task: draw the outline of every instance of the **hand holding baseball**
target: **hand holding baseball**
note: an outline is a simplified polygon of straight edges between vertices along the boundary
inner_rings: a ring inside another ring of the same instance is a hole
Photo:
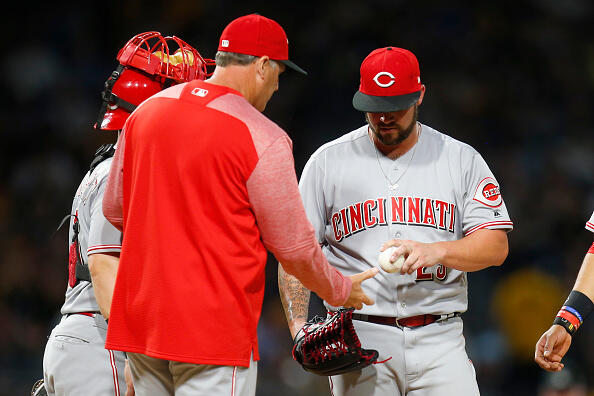
[[[391,263],[388,268],[395,267],[394,271],[398,271],[402,274],[411,274],[421,267],[430,267],[438,263],[443,261],[444,255],[443,249],[439,248],[439,243],[426,243],[410,240],[393,239],[385,243],[382,247],[382,254],[389,250],[392,252],[388,257],[397,257],[394,263]]]

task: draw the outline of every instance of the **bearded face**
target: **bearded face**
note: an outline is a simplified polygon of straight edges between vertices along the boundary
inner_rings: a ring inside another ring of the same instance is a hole
[[[366,119],[372,132],[381,143],[388,146],[396,146],[408,138],[414,129],[418,115],[418,104],[407,109],[399,111],[386,113],[366,113]]]

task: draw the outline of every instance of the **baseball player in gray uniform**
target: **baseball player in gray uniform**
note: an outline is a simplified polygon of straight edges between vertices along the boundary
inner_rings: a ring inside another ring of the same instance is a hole
[[[507,233],[513,226],[502,198],[498,182],[479,153],[471,147],[417,121],[417,116],[425,91],[416,57],[409,51],[393,46],[372,51],[362,63],[360,88],[353,98],[353,107],[365,113],[367,124],[319,148],[311,157],[304,168],[299,185],[307,213],[329,262],[347,276],[377,265],[379,252],[395,246],[390,261],[394,264],[401,255],[406,259],[395,272],[381,272],[365,284],[366,291],[377,303],[354,312],[354,324],[363,347],[379,351],[378,363],[357,371],[329,378],[332,395],[407,395],[412,396],[479,395],[474,368],[466,353],[461,314],[467,310],[467,272],[503,264],[508,252]],[[279,290],[293,338],[307,319],[310,293],[279,266]],[[337,309],[325,303],[328,310]]]
[[[77,191],[73,201],[69,235],[72,242],[69,260],[69,280],[65,301],[61,309],[62,319],[52,332],[47,343],[43,361],[45,386],[49,395],[73,395],[77,394],[118,395],[125,389],[124,372],[125,357],[123,353],[105,350],[104,345],[107,325],[97,302],[88,269],[92,255],[94,261],[107,261],[106,266],[111,262],[117,264],[117,256],[121,247],[121,234],[102,216],[102,196],[111,161],[110,153],[114,148],[107,146],[103,153],[105,158],[86,174]],[[86,274],[82,274],[80,269],[76,277],[76,268],[87,268]]]
[[[49,395],[125,395],[134,395],[131,377],[125,379],[125,356],[123,352],[105,349],[107,325],[119,259],[122,235],[104,216],[102,209],[103,196],[115,147],[111,144],[102,146],[97,153],[74,196],[70,217],[68,283],[64,303],[61,309],[62,318],[50,334],[44,354],[43,364],[45,389]],[[148,32],[135,35],[118,53],[119,66],[108,78],[102,93],[103,103],[95,128],[104,131],[120,131],[129,115],[141,102],[165,88],[180,82],[206,78],[206,62],[196,50],[175,36],[164,37],[158,32]],[[170,52],[170,47],[173,43],[180,48],[176,53]]]

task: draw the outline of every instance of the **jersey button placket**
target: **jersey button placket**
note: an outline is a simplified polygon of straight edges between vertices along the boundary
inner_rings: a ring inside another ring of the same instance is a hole
[[[400,290],[400,291],[397,295],[396,304],[395,308],[397,319],[401,319],[406,317],[408,316],[407,311],[407,305],[405,299],[405,290]]]

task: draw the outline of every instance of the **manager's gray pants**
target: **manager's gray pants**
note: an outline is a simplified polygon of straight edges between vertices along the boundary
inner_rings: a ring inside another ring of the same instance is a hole
[[[136,353],[128,353],[128,357],[134,384],[136,396],[210,396],[214,395],[247,396],[255,395],[257,375],[257,362],[250,360],[250,367],[193,364],[159,359]]]

